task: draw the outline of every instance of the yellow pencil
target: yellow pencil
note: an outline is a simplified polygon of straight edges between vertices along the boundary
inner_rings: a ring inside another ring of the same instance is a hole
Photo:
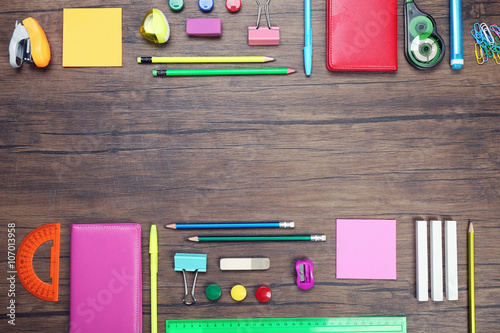
[[[138,63],[263,63],[273,61],[276,59],[264,56],[209,56],[203,57],[193,56],[191,57],[138,57],[137,60]]]
[[[469,277],[469,317],[470,315],[469,322],[470,332],[475,333],[475,304],[474,281],[474,229],[471,221],[469,225],[468,236],[468,255]]]

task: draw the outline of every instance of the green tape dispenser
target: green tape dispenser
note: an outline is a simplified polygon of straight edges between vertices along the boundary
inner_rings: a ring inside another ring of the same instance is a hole
[[[419,69],[425,69],[434,67],[443,59],[445,52],[445,44],[443,39],[437,32],[436,23],[432,16],[420,11],[413,0],[406,0],[404,12],[405,26],[405,55],[408,62],[415,67]]]

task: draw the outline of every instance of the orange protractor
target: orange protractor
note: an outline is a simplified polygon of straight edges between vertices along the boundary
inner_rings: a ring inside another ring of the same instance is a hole
[[[20,281],[27,291],[39,298],[48,301],[58,301],[59,269],[60,241],[60,224],[48,224],[39,227],[29,233],[22,241],[18,249],[16,261],[16,267],[18,276]],[[48,241],[53,241],[53,245],[51,248],[50,271],[50,276],[52,280],[52,284],[48,284],[39,279],[34,270],[33,265],[33,258],[36,251],[41,245]]]

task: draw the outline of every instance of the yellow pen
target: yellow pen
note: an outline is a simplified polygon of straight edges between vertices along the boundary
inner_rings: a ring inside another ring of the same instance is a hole
[[[268,62],[276,60],[272,57],[260,56],[204,56],[200,57],[194,56],[190,56],[186,57],[182,56],[183,57],[138,57],[136,62],[145,64],[148,63],[263,63]]]
[[[469,223],[468,238],[468,251],[469,285],[469,328],[470,326],[469,333],[475,333],[475,290],[474,283],[475,285],[474,278],[474,230],[472,222]]]
[[[150,242],[149,247],[150,259],[151,281],[151,333],[157,333],[157,283],[158,261],[158,253],[157,232],[156,225],[152,225],[150,232]]]

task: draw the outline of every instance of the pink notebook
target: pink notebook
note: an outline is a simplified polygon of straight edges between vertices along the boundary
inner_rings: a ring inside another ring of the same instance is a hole
[[[142,332],[142,277],[141,254],[141,228],[139,224],[73,224],[71,230],[70,322],[70,333],[131,332]]]

